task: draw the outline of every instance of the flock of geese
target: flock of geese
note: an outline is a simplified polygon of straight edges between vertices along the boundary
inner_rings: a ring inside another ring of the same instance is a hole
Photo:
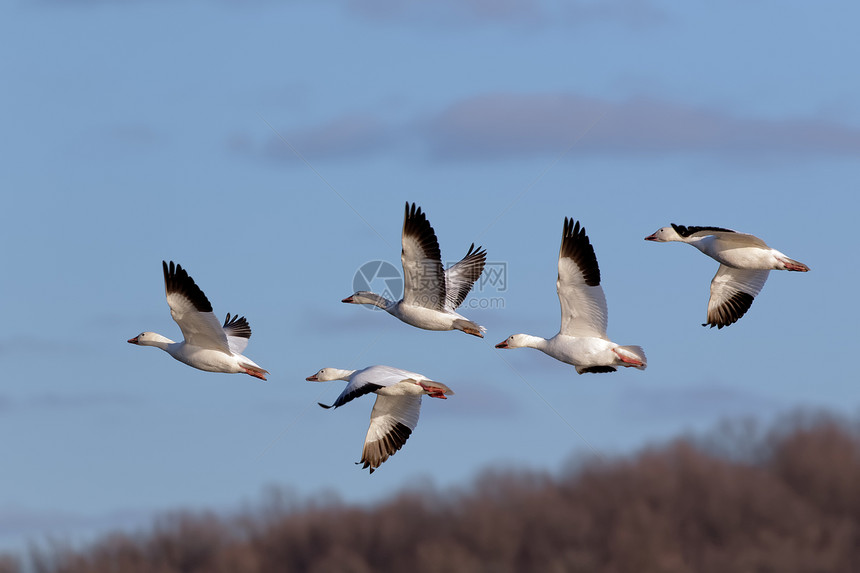
[[[640,345],[618,345],[607,337],[607,303],[601,284],[596,254],[580,222],[565,218],[558,263],[557,289],[561,310],[560,331],[550,339],[526,334],[514,334],[495,346],[500,349],[533,347],[558,360],[573,365],[579,374],[614,372],[619,366],[645,370],[648,361]],[[483,272],[487,251],[472,244],[461,261],[444,270],[437,238],[421,207],[407,203],[404,217],[401,258],[404,277],[404,295],[400,301],[392,301],[372,292],[358,291],[341,302],[377,306],[409,325],[428,330],[458,330],[482,338],[486,329],[456,312]],[[171,314],[185,338],[179,343],[154,332],[144,332],[127,341],[133,344],[160,348],[182,363],[209,372],[243,373],[265,380],[268,372],[243,354],[252,332],[246,318],[227,314],[223,325],[215,316],[211,303],[184,268],[173,262],[162,262],[166,295]],[[758,237],[719,227],[670,225],[644,238],[656,242],[676,241],[690,244],[721,264],[712,280],[705,326],[721,328],[731,325],[744,315],[764,285],[770,270],[809,271],[807,266],[768,246]],[[348,384],[332,405],[323,408],[337,408],[364,394],[373,393],[377,395],[359,463],[372,472],[401,448],[417,425],[422,395],[443,399],[454,392],[446,385],[411,371],[377,364],[360,370],[324,368],[306,379],[317,382],[343,380]]]

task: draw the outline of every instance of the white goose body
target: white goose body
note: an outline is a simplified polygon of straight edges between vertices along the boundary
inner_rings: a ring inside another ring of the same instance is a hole
[[[559,333],[548,339],[537,336],[525,335],[515,335],[506,340],[506,346],[496,346],[502,348],[530,347],[541,351],[555,359],[574,366],[579,374],[590,372],[612,372],[619,366],[633,366],[643,370],[647,363],[640,347],[623,347],[605,338],[571,336]]]
[[[408,324],[428,330],[444,331],[451,330],[460,330],[478,336],[486,329],[477,325],[465,317],[450,309],[436,310],[417,305],[408,305],[401,301],[396,304],[391,314]],[[474,332],[477,327],[478,333]]]
[[[402,249],[401,260],[404,273],[404,297],[399,301],[392,301],[372,292],[358,291],[341,302],[356,304],[370,304],[383,309],[405,323],[427,330],[459,330],[478,337],[483,337],[484,328],[456,312],[483,271],[486,259],[486,251],[472,244],[463,259],[447,269],[443,270],[440,251],[435,232],[420,207],[406,203],[402,239]]]
[[[268,372],[242,354],[251,335],[250,326],[244,317],[232,316],[228,313],[223,325],[218,321],[206,296],[184,269],[171,261],[169,265],[163,261],[163,267],[166,295],[171,314],[183,333],[185,340],[176,342],[162,335],[152,332],[145,332],[127,341],[133,344],[160,348],[179,361],[203,371],[228,373],[245,373],[265,381]]]
[[[150,333],[150,336],[136,343],[143,346],[155,346],[161,348],[177,360],[195,368],[205,371],[227,373],[251,373],[246,371],[250,368],[262,370],[256,363],[244,356],[232,354],[228,355],[221,351],[189,344],[185,341],[175,342],[162,336],[160,343],[154,343],[151,336],[157,333]]]
[[[419,305],[410,305],[401,300],[396,302],[376,294],[364,291],[360,291],[342,301],[357,304],[369,304],[379,307],[405,323],[427,330],[443,331],[460,330],[473,334],[470,330],[477,330],[479,337],[485,331],[484,327],[477,325],[465,317],[454,311],[446,308],[439,310],[432,309]]]
[[[325,408],[337,408],[360,396],[370,393],[378,394],[371,413],[370,425],[367,432],[359,464],[364,464],[362,469],[369,468],[370,474],[403,446],[417,425],[422,395],[445,399],[447,394],[453,394],[452,390],[444,384],[431,380],[424,375],[385,365],[376,365],[359,370],[347,370],[332,368],[324,368],[306,380],[319,382],[337,380],[348,381],[347,385],[332,405],[319,404]]]
[[[763,287],[771,270],[782,270],[806,272],[810,269],[804,264],[790,258],[783,253],[770,247],[761,239],[753,235],[718,227],[702,227],[671,224],[646,237],[645,240],[660,242],[681,242],[689,244],[720,263],[718,270],[711,283],[706,326],[722,328],[733,324],[745,314]]]
[[[560,302],[562,319],[559,333],[548,339],[526,334],[515,334],[495,346],[502,349],[526,347],[535,348],[558,360],[575,366],[577,374],[613,372],[619,367],[633,367],[644,370],[647,366],[647,360],[641,347],[632,345],[622,346],[611,341],[606,334],[608,311],[605,296],[600,285],[600,275],[596,257],[584,229],[571,219],[565,218],[563,237],[559,255],[557,290]]]
[[[787,270],[786,263],[792,259],[775,249],[768,247],[762,242],[760,246],[753,246],[753,242],[759,242],[755,236],[736,233],[745,242],[727,240],[728,234],[710,235],[703,237],[681,238],[681,242],[686,242],[720,263],[734,268],[743,269],[768,270]],[[750,244],[745,244],[748,239]]]

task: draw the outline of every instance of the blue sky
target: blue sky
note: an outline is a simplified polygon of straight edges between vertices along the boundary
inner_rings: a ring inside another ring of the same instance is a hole
[[[1,290],[5,327],[0,332],[0,548],[51,535],[84,535],[176,507],[228,510],[256,500],[272,484],[304,497],[331,491],[351,502],[379,500],[393,489],[429,482],[442,486],[465,484],[486,466],[558,469],[574,456],[613,456],[739,415],[767,419],[798,407],[823,407],[853,416],[859,395],[850,360],[856,352],[856,225],[860,171],[860,81],[853,68],[860,8],[852,3],[593,1],[417,2],[161,2],[94,0],[6,2],[0,10],[3,205]],[[457,260],[472,242],[484,245],[507,279],[474,293],[463,313],[487,327],[487,338],[417,330],[380,313],[338,302],[352,292],[354,273],[369,260],[398,261],[404,201],[421,204],[438,234],[444,259]],[[582,220],[596,249],[610,310],[609,334],[617,343],[643,345],[649,369],[588,377],[533,350],[497,351],[492,346],[516,331],[549,336],[557,332],[556,261],[564,216]],[[161,259],[181,262],[206,292],[218,314],[243,313],[255,332],[245,353],[272,373],[269,381],[194,371],[160,352],[124,342],[144,329],[179,338],[163,296]],[[323,366],[358,368],[379,362],[417,371],[448,384],[457,394],[447,401],[425,400],[420,424],[406,446],[371,476],[356,467],[372,404],[370,397],[333,412],[316,407],[338,395],[343,383],[312,384],[303,379]],[[722,331],[702,328],[715,263],[686,245],[647,243],[642,238],[668,223],[723,226],[755,234],[813,270],[808,274],[774,273],[744,319]]]

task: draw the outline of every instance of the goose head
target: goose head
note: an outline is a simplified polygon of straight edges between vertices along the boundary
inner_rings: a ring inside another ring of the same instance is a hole
[[[349,376],[355,371],[351,370],[345,370],[334,368],[323,368],[315,374],[306,378],[307,381],[323,382],[337,380],[348,380]]]
[[[644,238],[644,240],[659,242],[677,241],[681,241],[682,239],[675,229],[671,227],[662,227],[652,234]]]
[[[379,307],[385,309],[391,306],[393,303],[384,297],[368,291],[357,291],[356,293],[342,300],[343,303],[360,304],[367,304]]]
[[[519,348],[529,346],[528,342],[529,336],[522,334],[516,334],[510,336],[506,339],[494,346],[498,349],[508,349]]]
[[[137,336],[128,340],[127,342],[133,344],[145,346],[162,346],[171,343],[172,341],[161,335],[153,332],[142,332]]]

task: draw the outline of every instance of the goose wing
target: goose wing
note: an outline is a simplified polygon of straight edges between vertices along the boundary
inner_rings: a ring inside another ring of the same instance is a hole
[[[362,469],[369,468],[371,473],[404,445],[416,426],[419,418],[421,399],[421,395],[405,395],[389,396],[379,395],[376,400],[371,415],[370,423],[365,439],[361,459],[358,463],[364,464]]]
[[[320,405],[329,408],[337,408],[363,395],[374,392],[384,387],[394,385],[406,379],[421,380],[426,378],[419,374],[388,366],[376,365],[355,372],[351,375],[347,385],[331,406]]]
[[[460,306],[482,273],[486,262],[486,251],[480,247],[476,248],[473,243],[462,260],[445,270],[446,297],[445,308],[452,311]]]
[[[607,304],[603,290],[600,284],[600,273],[595,253],[583,227],[572,219],[565,218],[563,236],[559,254],[557,290],[561,308],[561,334],[572,336],[605,338],[608,318]]]
[[[163,261],[163,269],[165,284],[166,298],[171,311],[171,315],[180,328],[187,344],[198,347],[221,351],[227,354],[231,354],[227,336],[221,324],[213,313],[211,304],[205,295],[181,265]]]
[[[227,338],[228,345],[231,351],[235,354],[241,354],[247,346],[251,335],[251,329],[245,317],[233,316],[233,318],[229,312],[226,316],[222,329]]]
[[[446,291],[445,276],[441,261],[441,256],[437,238],[433,229],[420,207],[406,203],[406,208],[402,236],[402,250],[401,259],[404,272],[404,304],[426,307],[435,310],[443,310],[446,299]]]
[[[709,236],[714,236],[718,241],[727,243],[736,244],[739,246],[749,246],[754,247],[769,248],[763,240],[753,235],[739,232],[729,229],[711,226],[685,226],[672,223],[672,227],[681,237],[688,238],[693,238]]]
[[[732,268],[722,264],[711,282],[707,316],[707,322],[702,325],[721,328],[732,324],[741,318],[750,307],[754,299],[758,295],[769,275],[769,270],[756,270]]]

